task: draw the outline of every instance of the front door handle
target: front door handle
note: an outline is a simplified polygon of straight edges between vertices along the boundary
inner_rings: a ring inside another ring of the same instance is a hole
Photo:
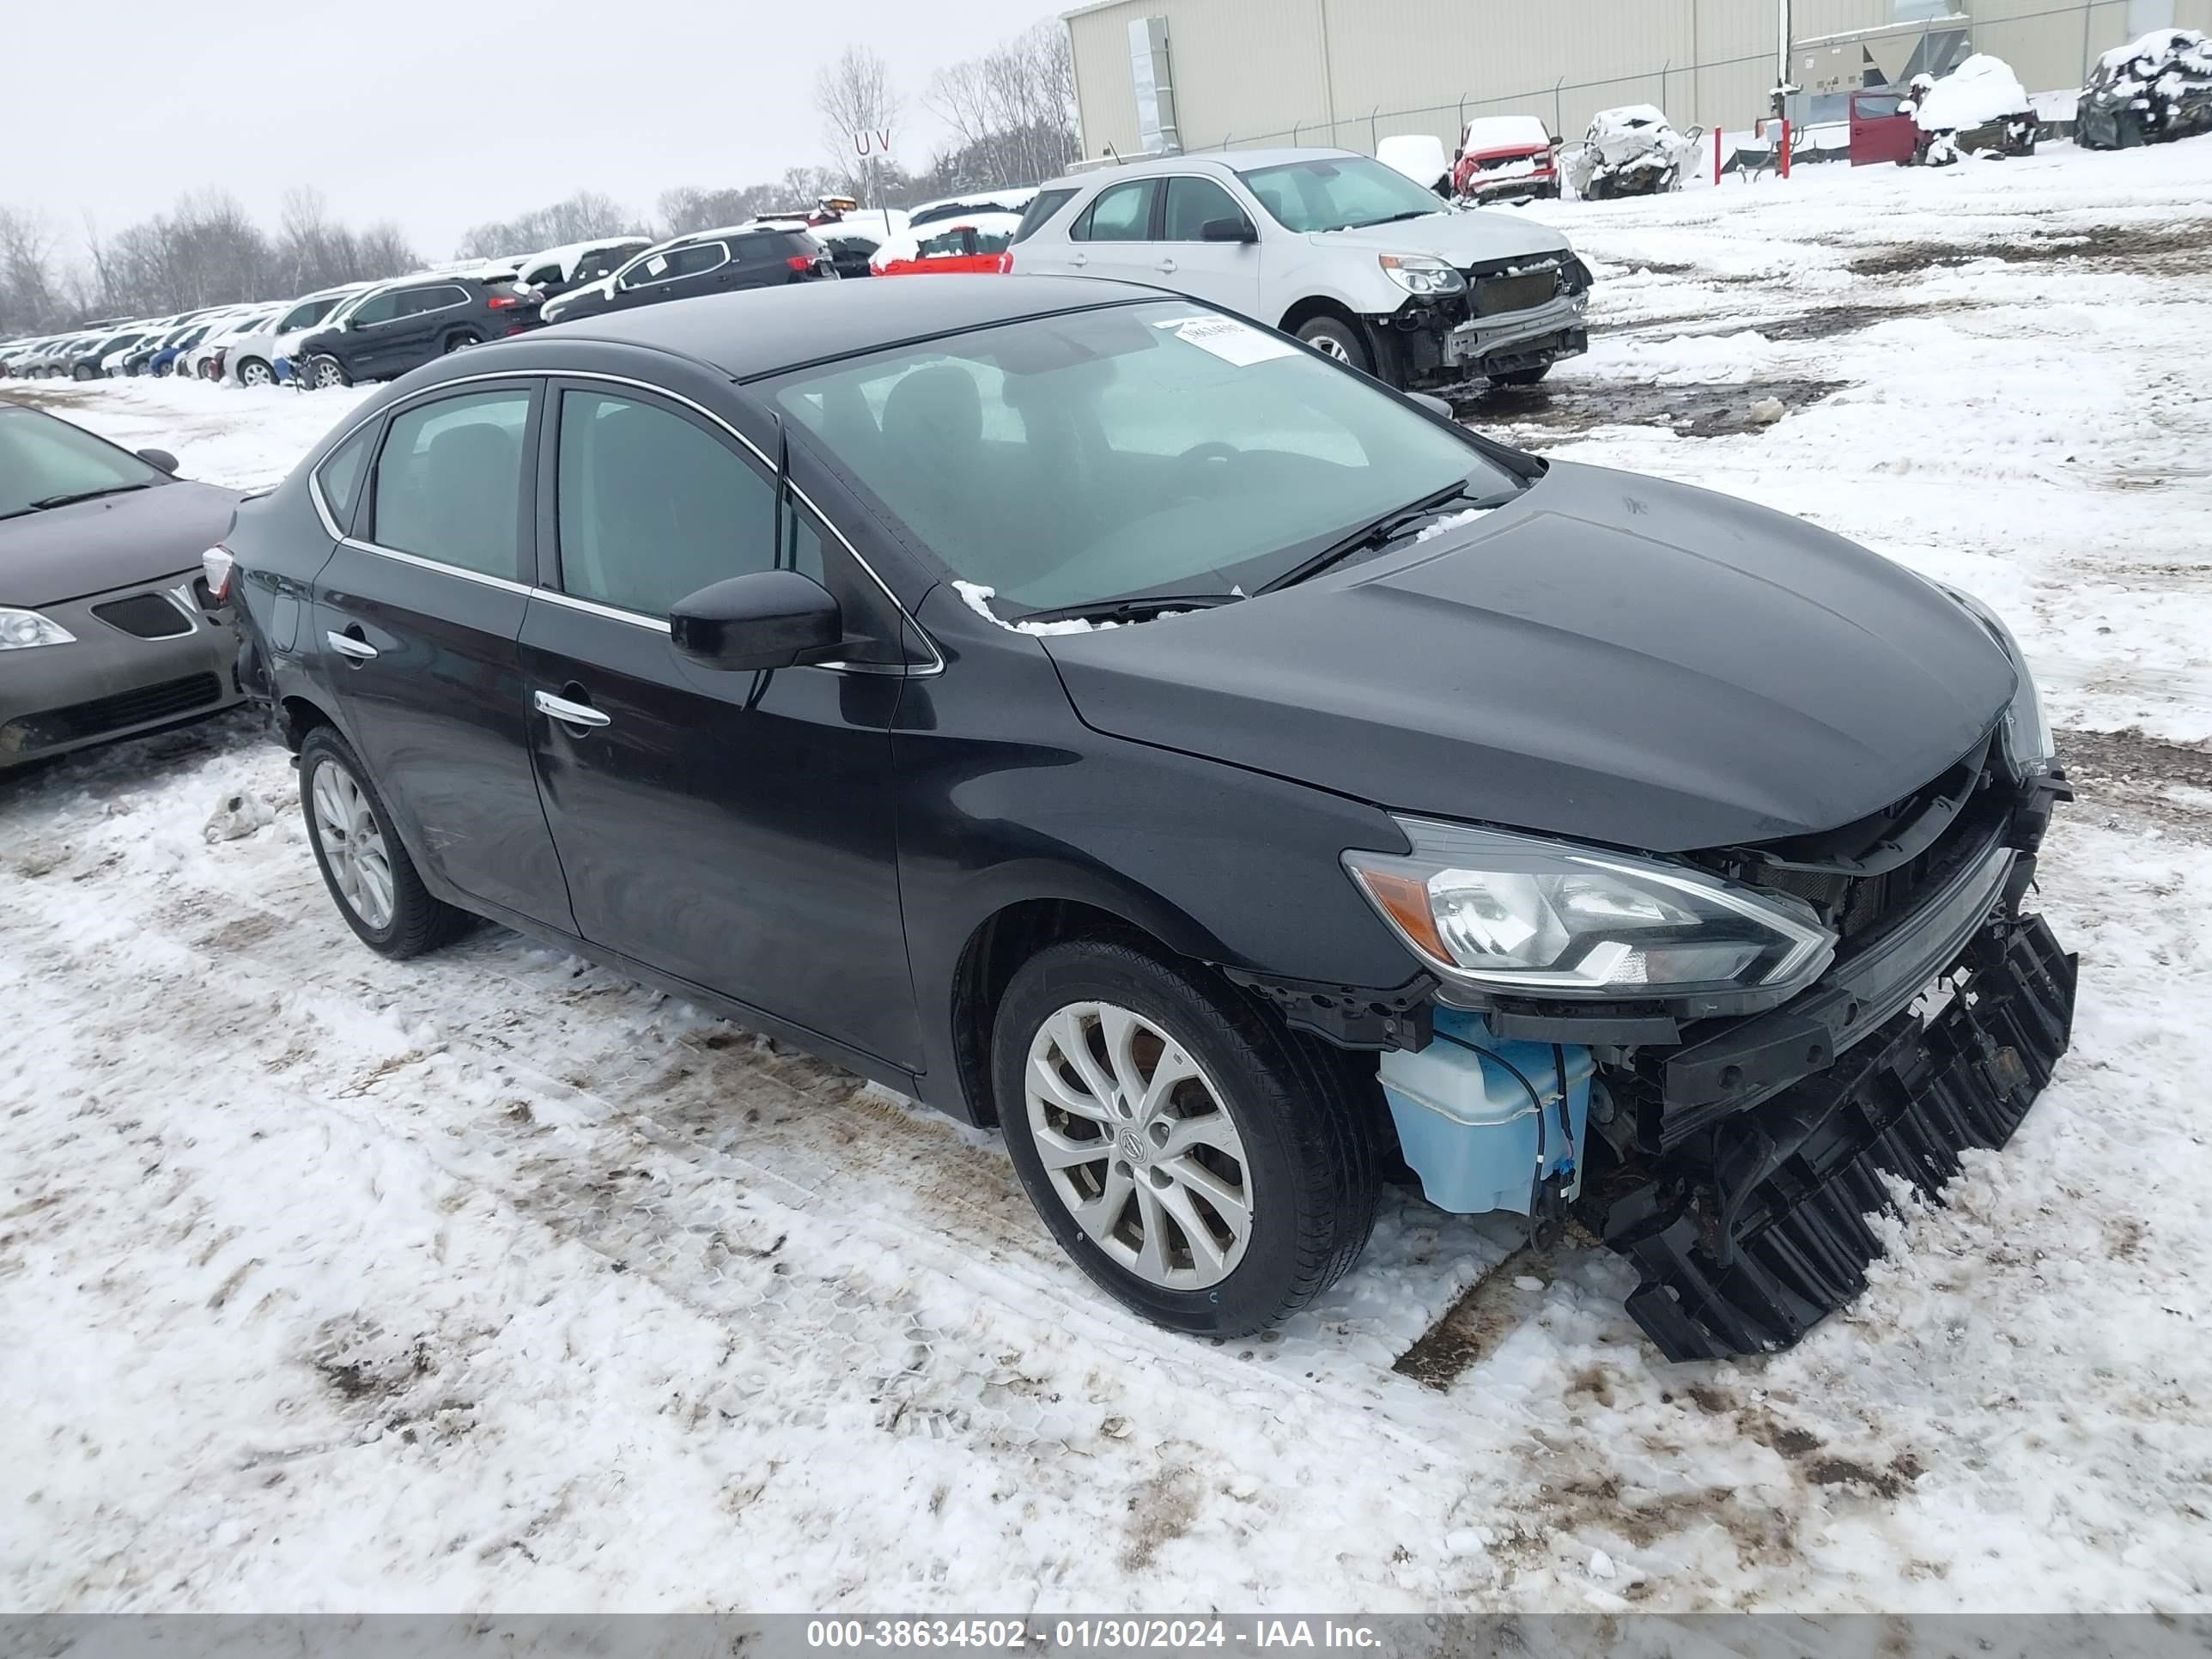
[[[1070,255],[1070,263],[1078,267],[1082,267],[1087,264],[1087,254],[1081,252],[1077,252]]]
[[[356,631],[342,632],[336,630],[328,630],[325,636],[328,646],[342,655],[356,661],[363,662],[375,659],[379,654],[378,649],[366,641]]]
[[[1158,263],[1157,269],[1164,274],[1172,274],[1178,269],[1176,263],[1172,258],[1164,258]]]
[[[586,728],[602,728],[611,725],[611,716],[587,703],[574,702],[541,690],[534,692],[534,704],[538,710],[568,726]]]

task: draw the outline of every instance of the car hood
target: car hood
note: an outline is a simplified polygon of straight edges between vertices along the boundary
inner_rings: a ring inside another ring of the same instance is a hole
[[[202,552],[228,532],[240,493],[203,483],[180,481],[0,520],[0,604],[35,608],[144,582],[198,568]]]
[[[1043,638],[1080,718],[1098,731],[1265,771],[1398,810],[1668,853],[1763,841],[1835,828],[1881,809],[1935,778],[1986,735],[2014,695],[2016,672],[1985,629],[1929,582],[1846,540],[1779,513],[1684,485],[1559,463],[1515,504],[1404,551],[1259,599],[1147,624]]]
[[[1384,252],[1430,254],[1460,267],[1500,258],[1571,252],[1569,240],[1559,231],[1515,214],[1490,210],[1443,210],[1419,218],[1356,229],[1310,234],[1308,240],[1321,248],[1346,248]]]

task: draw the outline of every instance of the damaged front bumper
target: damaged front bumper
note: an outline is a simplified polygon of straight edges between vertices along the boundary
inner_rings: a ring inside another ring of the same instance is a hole
[[[1865,1288],[1864,1269],[1882,1250],[1865,1216],[1896,1207],[1887,1176],[1929,1198],[1960,1170],[1966,1149],[2002,1147],[2016,1129],[2069,1044],[2077,967],[2039,915],[1987,921],[1941,982],[1940,1009],[1899,1012],[1834,1064],[1778,1091],[1757,1109],[1726,1118],[1693,1156],[1662,1160],[1660,1175],[1600,1203],[1605,1242],[1636,1262],[1642,1279],[1626,1309],[1668,1360],[1702,1359],[1784,1347]]]

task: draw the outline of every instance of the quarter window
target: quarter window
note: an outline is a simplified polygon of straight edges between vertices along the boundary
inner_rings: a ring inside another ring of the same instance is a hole
[[[678,600],[716,581],[775,567],[774,491],[757,469],[702,427],[658,405],[600,392],[570,390],[562,393],[557,501],[562,588],[575,597],[654,617],[666,617]]]
[[[339,446],[325,460],[314,476],[333,519],[342,530],[349,528],[359,498],[367,461],[374,447],[375,428],[374,422]]]
[[[1079,192],[1076,189],[1065,188],[1041,191],[1033,198],[1023,213],[1012,240],[1017,244],[1027,239],[1050,220],[1070,200]]]
[[[477,573],[514,580],[519,565],[523,443],[532,400],[526,391],[502,389],[416,405],[392,418],[375,469],[371,538],[379,544]]]
[[[1114,185],[1101,194],[1075,226],[1072,240],[1088,241],[1126,241],[1147,240],[1157,180],[1146,179]]]
[[[1244,221],[1247,216],[1227,191],[1212,179],[1192,176],[1179,176],[1166,180],[1164,240],[1189,242],[1200,241],[1203,227],[1209,222],[1224,218]]]

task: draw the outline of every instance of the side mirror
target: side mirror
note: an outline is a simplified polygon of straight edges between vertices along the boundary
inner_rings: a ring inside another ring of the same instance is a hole
[[[834,654],[844,638],[841,611],[835,598],[809,577],[790,569],[775,569],[751,573],[710,585],[678,601],[669,616],[672,642],[684,655],[708,667],[731,671],[775,669],[799,665]]]
[[[158,448],[143,448],[135,452],[140,459],[164,473],[173,475],[177,472],[180,463],[172,453]]]
[[[1455,420],[1453,405],[1445,398],[1429,392],[1413,392],[1406,394],[1411,400],[1437,416],[1449,421]]]
[[[1200,240],[1211,243],[1255,243],[1258,240],[1256,229],[1249,221],[1241,216],[1224,216],[1204,222],[1200,228]]]

